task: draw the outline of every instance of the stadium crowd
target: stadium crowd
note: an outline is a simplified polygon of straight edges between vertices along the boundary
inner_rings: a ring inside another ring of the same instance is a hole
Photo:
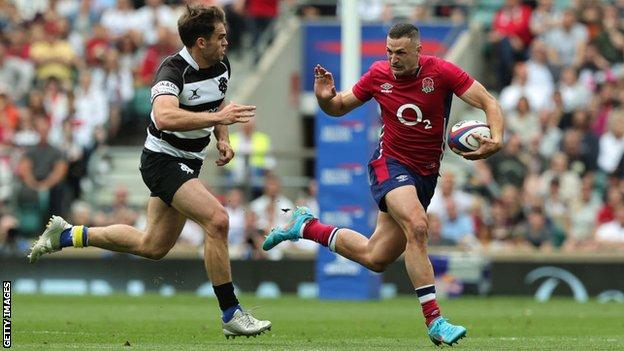
[[[506,0],[488,25],[486,59],[496,68],[486,82],[497,93],[506,118],[506,142],[503,150],[489,159],[472,163],[470,172],[443,172],[430,207],[430,245],[473,250],[509,251],[514,250],[575,251],[624,250],[624,2],[572,1],[569,7],[555,6],[552,0],[532,1]],[[106,145],[142,142],[148,120],[150,83],[161,60],[181,47],[176,30],[176,20],[186,1],[74,0],[0,1],[0,252],[22,252],[32,236],[38,233],[50,213],[65,215],[76,224],[97,226],[118,223],[139,225],[145,221],[144,210],[128,204],[128,188],[115,187],[112,204],[100,208],[84,200],[83,192],[97,185],[98,175],[111,169]],[[233,258],[280,259],[286,251],[313,253],[317,245],[303,240],[267,253],[260,249],[264,232],[283,222],[282,209],[303,203],[318,214],[316,182],[312,181],[296,200],[283,196],[279,177],[272,172],[275,161],[270,155],[270,139],[252,126],[235,134],[239,157],[226,171],[231,186],[224,190],[216,189],[230,216],[230,250]],[[230,23],[229,43],[231,55],[239,55],[254,44],[278,14],[279,1],[196,1],[223,5]],[[391,20],[406,16],[413,20],[426,20],[432,16],[449,18],[457,22],[466,21],[479,1],[400,2],[371,0],[363,10],[367,20]],[[203,235],[200,227],[189,221],[181,234],[180,244],[193,248],[202,247]],[[312,19],[325,13],[323,6],[299,5],[299,14]],[[410,12],[399,9],[406,4],[412,4]]]

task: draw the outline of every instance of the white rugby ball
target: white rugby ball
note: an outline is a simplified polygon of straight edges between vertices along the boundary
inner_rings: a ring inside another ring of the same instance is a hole
[[[477,134],[489,138],[491,137],[491,131],[487,124],[481,121],[473,120],[463,120],[465,121],[460,121],[453,125],[448,136],[448,144],[452,151],[456,153],[467,152],[473,151],[478,149],[481,143],[472,134]]]

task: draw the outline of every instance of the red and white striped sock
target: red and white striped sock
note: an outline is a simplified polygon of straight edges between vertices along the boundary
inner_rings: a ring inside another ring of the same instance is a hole
[[[427,285],[415,289],[419,299],[421,305],[422,311],[426,321],[426,325],[428,326],[436,319],[441,316],[441,312],[436,300],[435,287],[434,285]]]

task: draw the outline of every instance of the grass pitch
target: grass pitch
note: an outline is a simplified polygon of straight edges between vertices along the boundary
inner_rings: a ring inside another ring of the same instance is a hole
[[[431,350],[438,349],[428,340],[416,297],[406,297],[376,302],[330,302],[286,297],[274,300],[260,300],[247,295],[240,298],[246,307],[260,306],[254,312],[258,317],[270,319],[273,323],[272,331],[256,338],[240,338],[226,340],[221,331],[216,300],[188,295],[169,297],[150,295],[140,297],[118,296],[97,297],[41,296],[13,296],[13,349],[20,350],[356,350]],[[441,301],[442,312],[454,322],[462,324],[468,328],[468,335],[453,349],[476,350],[624,350],[624,304],[590,302],[582,305],[569,299],[558,299],[542,304],[526,298],[461,298],[463,299]]]

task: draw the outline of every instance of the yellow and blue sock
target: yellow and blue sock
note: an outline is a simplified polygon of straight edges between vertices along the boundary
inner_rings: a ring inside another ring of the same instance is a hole
[[[81,225],[79,226],[73,226],[70,228],[66,229],[61,233],[60,240],[60,244],[61,248],[73,246],[74,247],[88,247],[88,227]]]

